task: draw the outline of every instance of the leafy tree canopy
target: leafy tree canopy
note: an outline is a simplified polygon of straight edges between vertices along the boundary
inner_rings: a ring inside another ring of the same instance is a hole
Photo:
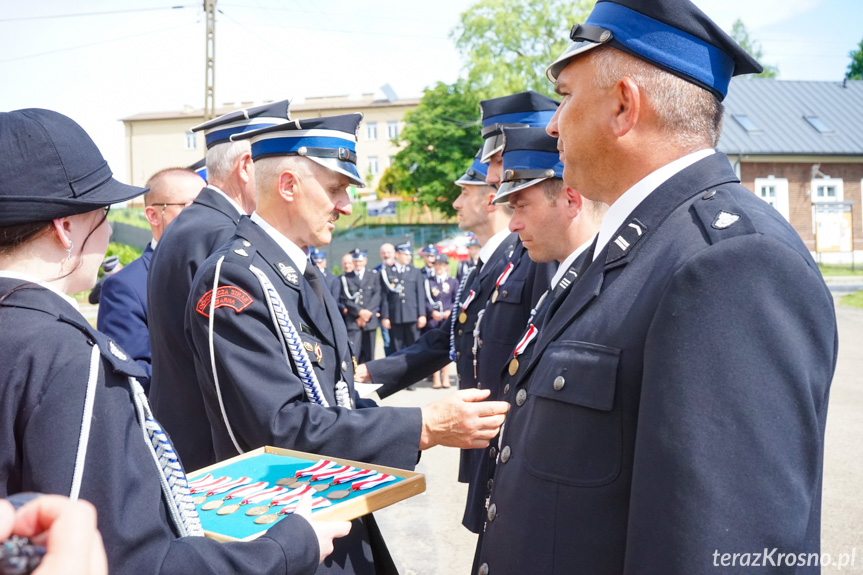
[[[454,215],[452,203],[459,193],[459,188],[452,183],[461,176],[469,166],[482,143],[479,107],[480,96],[467,88],[466,81],[460,80],[450,85],[440,82],[433,87],[426,89],[417,108],[406,113],[405,126],[396,142],[404,147],[396,155],[392,164],[382,175],[378,188],[379,192],[417,197],[422,202],[438,208],[448,215]]]
[[[853,50],[849,52],[849,56],[851,59],[846,72],[845,78],[855,80],[863,80],[863,39],[861,39],[857,50]]]
[[[742,20],[739,17],[733,24],[730,36],[757,61],[761,64],[764,69],[761,74],[747,76],[753,77],[776,78],[779,72],[778,66],[767,65],[763,61],[763,52],[759,42],[750,37],[749,33]]]
[[[469,88],[482,92],[483,99],[497,97],[528,90],[532,90],[551,96],[554,88],[545,75],[545,69],[570,45],[569,30],[573,24],[584,22],[595,4],[595,0],[479,0],[461,15],[460,23],[451,34],[464,59]]]

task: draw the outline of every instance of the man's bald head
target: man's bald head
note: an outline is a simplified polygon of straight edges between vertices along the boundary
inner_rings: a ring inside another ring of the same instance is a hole
[[[187,206],[192,203],[197,195],[206,184],[202,178],[192,170],[185,168],[168,168],[160,171],[150,177],[146,184],[151,190],[144,195],[145,209],[145,215],[152,229],[154,239],[158,241],[168,224]]]

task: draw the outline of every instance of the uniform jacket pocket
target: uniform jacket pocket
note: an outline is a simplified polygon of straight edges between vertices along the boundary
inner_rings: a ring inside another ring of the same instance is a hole
[[[557,341],[548,346],[529,380],[527,407],[531,409],[526,436],[526,461],[528,471],[537,477],[577,486],[597,486],[609,483],[617,477],[621,466],[622,435],[620,406],[615,404],[616,381],[620,354],[619,349],[578,341]]]

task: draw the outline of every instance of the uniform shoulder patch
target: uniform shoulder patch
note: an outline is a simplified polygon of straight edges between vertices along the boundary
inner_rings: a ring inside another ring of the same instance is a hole
[[[723,210],[719,212],[712,224],[712,227],[716,229],[725,229],[735,224],[740,218],[740,216]]]
[[[233,308],[235,312],[240,313],[254,301],[252,297],[245,291],[235,286],[219,286],[216,291],[216,295],[215,304],[212,303],[212,290],[208,291],[198,301],[196,305],[196,311],[205,317],[209,317],[210,308],[212,304],[214,308],[227,307]]]

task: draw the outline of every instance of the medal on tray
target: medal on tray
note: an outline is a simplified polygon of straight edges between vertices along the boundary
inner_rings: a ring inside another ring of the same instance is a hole
[[[208,492],[209,495],[224,493],[232,489],[234,489],[228,493],[221,499],[212,500],[205,503],[201,508],[206,511],[217,509],[221,507],[225,501],[237,497],[241,497],[249,493],[253,493],[259,491],[267,486],[267,482],[259,482],[248,484],[252,479],[249,478],[242,478],[232,485],[226,485]],[[249,481],[241,482],[240,481],[246,479]]]
[[[316,493],[312,486],[306,486],[295,489],[272,499],[268,506],[268,508],[292,504],[299,500],[303,495]],[[279,513],[263,514],[262,512],[254,521],[258,524],[266,524],[275,522],[278,518]]]
[[[207,497],[217,494],[223,493],[234,488],[251,482],[251,478],[247,477],[243,477],[235,480],[229,477],[223,477],[211,483],[197,486],[193,492],[190,488],[191,493],[198,493],[202,494],[194,498],[193,502],[197,505],[203,504]]]
[[[251,494],[246,494],[239,503],[225,506],[216,511],[218,515],[226,515],[234,513],[242,507],[251,503],[256,503],[260,502],[287,491],[285,488],[276,486]]]
[[[396,477],[392,475],[381,473],[376,473],[376,474],[364,480],[352,484],[351,490],[355,491],[372,489],[389,482],[396,480]]]

